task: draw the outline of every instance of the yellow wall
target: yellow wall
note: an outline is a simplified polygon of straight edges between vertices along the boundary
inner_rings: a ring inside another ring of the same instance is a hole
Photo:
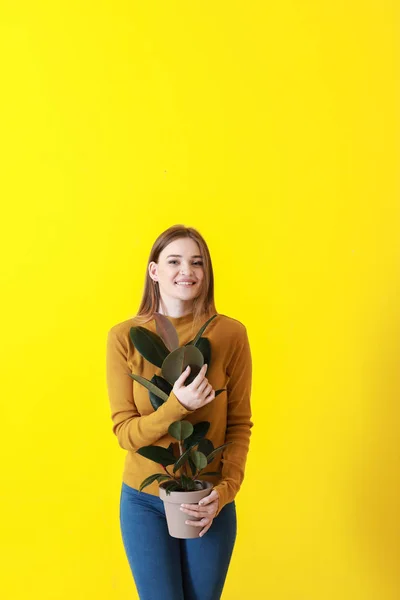
[[[237,543],[223,594],[223,600],[396,600],[400,597],[399,436],[400,349],[399,288],[399,126],[398,18],[395,0],[244,2],[134,1],[5,2],[0,7],[2,174],[1,295],[2,343],[1,592],[3,599],[80,600],[123,600],[136,597],[118,526],[119,496],[124,454],[112,433],[105,383],[105,339],[108,328],[135,313],[141,296],[148,253],[155,236],[175,222],[197,227],[209,243],[215,269],[217,310],[241,320],[248,327],[253,353],[253,436],[245,482],[237,497],[239,525]]]

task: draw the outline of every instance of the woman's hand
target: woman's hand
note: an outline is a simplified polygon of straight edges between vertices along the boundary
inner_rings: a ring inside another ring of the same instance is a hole
[[[173,387],[173,391],[179,401],[186,409],[195,410],[204,406],[213,401],[215,397],[215,392],[205,375],[207,368],[207,364],[204,364],[199,372],[192,382],[186,386],[184,383],[190,372],[190,366],[187,367],[176,381]]]
[[[217,491],[213,489],[209,495],[201,499],[198,504],[181,504],[181,510],[189,515],[197,517],[203,517],[198,521],[187,520],[186,523],[197,527],[201,527],[205,526],[199,535],[201,537],[206,533],[211,526],[212,523],[219,506],[219,496]]]

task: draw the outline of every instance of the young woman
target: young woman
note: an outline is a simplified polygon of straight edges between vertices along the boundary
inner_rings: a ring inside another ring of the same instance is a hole
[[[220,600],[237,534],[235,497],[243,481],[252,425],[250,400],[252,373],[252,361],[246,327],[238,320],[216,312],[212,263],[206,242],[195,229],[177,225],[163,232],[156,240],[150,252],[142,301],[136,316],[115,325],[107,333],[107,382],[114,432],[121,447],[127,451],[120,498],[120,523],[123,542],[130,568],[141,600]],[[207,437],[217,447],[229,441],[233,442],[215,457],[207,470],[221,472],[220,476],[201,477],[215,484],[211,493],[197,504],[183,505],[188,524],[200,528],[200,537],[192,539],[178,539],[169,535],[163,503],[159,496],[158,481],[146,487],[146,491],[138,492],[141,482],[151,474],[159,472],[159,466],[137,453],[138,448],[151,444],[167,447],[174,439],[168,433],[168,426],[181,418],[191,422],[210,421]],[[184,371],[175,383],[167,401],[154,411],[150,402],[148,390],[128,376],[134,372],[148,379],[161,371],[135,351],[128,334],[132,326],[141,325],[156,333],[154,312],[165,314],[177,329],[180,347],[193,339],[200,327],[213,315],[218,314],[208,325],[203,335],[209,339],[211,347],[210,368],[205,365],[189,385],[184,385],[190,371]],[[227,389],[215,398],[215,389]],[[203,517],[196,522],[189,517]]]

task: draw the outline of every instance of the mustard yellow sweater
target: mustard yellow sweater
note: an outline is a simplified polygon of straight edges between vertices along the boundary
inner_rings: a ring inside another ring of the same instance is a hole
[[[138,448],[149,445],[168,447],[171,442],[178,442],[167,433],[171,422],[185,419],[194,424],[201,421],[210,421],[210,426],[206,437],[212,441],[215,448],[229,441],[233,442],[216,455],[204,471],[221,471],[221,476],[201,476],[200,479],[212,482],[219,495],[219,508],[216,516],[227,503],[233,501],[243,481],[252,427],[250,402],[252,378],[252,359],[246,327],[238,320],[219,313],[208,325],[202,335],[210,340],[211,358],[206,376],[213,389],[227,388],[210,403],[196,410],[189,410],[183,407],[172,390],[166,402],[155,411],[150,403],[149,390],[130,377],[128,373],[135,373],[150,380],[154,374],[161,375],[161,369],[144,359],[134,347],[129,337],[130,328],[138,324],[134,317],[115,325],[109,330],[107,338],[106,365],[107,386],[113,424],[112,430],[117,437],[120,446],[127,451],[122,479],[129,486],[139,490],[141,482],[150,475],[165,472],[159,465],[137,453]],[[193,313],[179,317],[168,317],[177,330],[180,347],[194,338],[206,318],[193,328]],[[159,485],[156,480],[142,491],[157,496]],[[155,320],[150,320],[142,326],[156,333]]]

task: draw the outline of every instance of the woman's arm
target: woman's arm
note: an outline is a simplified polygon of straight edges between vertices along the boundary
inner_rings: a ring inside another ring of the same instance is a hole
[[[194,411],[184,408],[172,390],[166,401],[153,413],[141,416],[136,407],[133,396],[133,381],[130,376],[131,370],[127,363],[127,359],[129,339],[117,332],[116,325],[109,330],[107,338],[106,361],[106,373],[108,393],[111,411],[111,418],[113,422],[113,433],[117,436],[119,444],[123,449],[136,451],[141,447],[152,444],[168,433],[168,429],[171,423],[181,419]]]
[[[216,517],[225,505],[234,500],[244,478],[246,461],[250,442],[251,430],[253,426],[250,400],[252,381],[252,357],[246,328],[244,324],[233,355],[227,369],[229,378],[227,386],[228,406],[227,425],[225,443],[234,442],[223,450],[221,459],[222,467],[222,481],[213,488],[219,493],[219,505]]]

